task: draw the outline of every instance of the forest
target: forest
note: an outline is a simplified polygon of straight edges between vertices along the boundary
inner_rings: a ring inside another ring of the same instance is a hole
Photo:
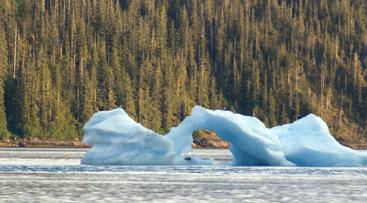
[[[122,106],[134,119],[146,126],[164,134],[190,113],[192,106],[199,105],[213,109],[228,109],[242,114],[255,116],[265,122],[268,127],[293,121],[310,113],[314,113],[325,120],[338,140],[348,145],[360,145],[367,141],[367,0],[208,0],[202,1],[190,0],[0,0],[0,138],[21,137],[62,140],[76,140],[82,138],[82,126],[95,112]]]

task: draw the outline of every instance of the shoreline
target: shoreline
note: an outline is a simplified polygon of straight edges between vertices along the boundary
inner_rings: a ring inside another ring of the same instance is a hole
[[[81,141],[73,141],[75,142],[69,141],[28,141],[30,142],[5,141],[1,140],[3,141],[0,141],[0,148],[90,148],[90,146],[85,144],[81,143]],[[220,144],[212,146],[208,146],[208,145],[201,146],[196,142],[192,144],[192,148],[195,149],[229,149],[229,146]],[[349,145],[348,147],[355,150],[367,150],[367,146],[365,145]]]
[[[90,146],[82,143],[81,141],[73,141],[75,142],[69,141],[29,141],[17,140],[19,141],[11,140],[5,140],[7,141],[2,140],[1,142],[0,140],[0,148],[90,148]],[[222,145],[221,143],[213,146],[206,144],[201,145],[197,142],[195,142],[191,145],[193,149],[229,149],[229,145]]]
[[[45,140],[31,139],[33,140],[21,139],[16,140],[10,139],[0,140],[0,148],[90,148],[90,146],[82,143],[80,140],[70,141],[63,141]],[[194,139],[192,146],[193,149],[229,149],[229,144],[223,140],[209,139]],[[352,149],[357,150],[367,150],[367,144],[347,144],[342,142],[338,142],[341,144]]]
[[[87,145],[78,140],[76,141],[64,141],[44,140],[25,140],[21,139],[17,140],[12,140],[8,139],[6,140],[1,140],[0,143],[0,148],[89,148],[91,147]]]
[[[19,146],[15,144],[9,144],[0,142],[0,149],[3,148],[83,148],[87,149],[91,147],[89,145],[81,144],[62,144],[46,143],[28,144],[25,146]],[[192,147],[194,149],[229,149],[229,147],[215,147],[199,146],[195,144],[193,144]]]

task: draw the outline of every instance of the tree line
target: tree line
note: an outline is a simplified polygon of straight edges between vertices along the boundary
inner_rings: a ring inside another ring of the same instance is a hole
[[[339,140],[357,140],[367,136],[367,2],[363,0],[322,0],[316,1],[294,0],[110,0],[0,0],[0,133],[2,137],[17,136],[37,137],[47,139],[73,139],[81,137],[83,124],[98,110],[106,110],[121,106],[135,119],[145,126],[163,133],[181,121],[195,104],[214,109],[229,109],[243,114],[256,116],[271,126],[293,121],[311,112],[323,117]]]

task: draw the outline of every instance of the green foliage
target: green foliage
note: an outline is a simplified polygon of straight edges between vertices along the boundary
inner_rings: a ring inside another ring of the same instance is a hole
[[[18,135],[57,139],[73,139],[81,135],[81,127],[97,110],[106,110],[121,106],[133,117],[144,125],[164,133],[186,116],[194,105],[201,105],[209,108],[234,110],[243,114],[256,115],[270,126],[295,120],[311,112],[319,114],[331,125],[335,117],[343,117],[340,122],[357,126],[359,134],[367,136],[363,128],[367,123],[367,10],[367,1],[331,0],[310,1],[300,0],[277,1],[269,0],[242,1],[238,0],[223,1],[169,0],[112,1],[98,0],[90,1],[6,0],[0,7],[0,137],[8,136],[10,132]],[[342,125],[332,125],[336,133]]]
[[[6,45],[6,35],[2,25],[0,24],[0,139],[9,137],[10,134],[7,129],[7,123],[5,111],[4,96],[4,86],[5,78],[7,74],[8,64],[8,53]]]

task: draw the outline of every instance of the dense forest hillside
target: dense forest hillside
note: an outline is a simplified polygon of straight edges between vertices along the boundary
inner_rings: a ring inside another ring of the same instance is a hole
[[[0,131],[2,138],[13,135],[51,139],[80,139],[82,124],[88,120],[95,111],[121,106],[138,121],[150,128],[163,132],[176,124],[188,114],[195,104],[215,109],[229,109],[243,114],[257,116],[269,126],[290,122],[312,112],[324,118],[338,139],[351,145],[364,144],[367,136],[367,0],[322,0],[316,1],[298,0],[129,0],[0,0]]]

